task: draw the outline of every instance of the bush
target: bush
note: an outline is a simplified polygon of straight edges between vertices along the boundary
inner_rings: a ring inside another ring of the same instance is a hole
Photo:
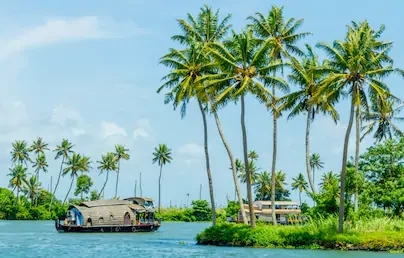
[[[364,221],[358,221],[354,224],[347,224],[345,228],[345,233],[341,234],[337,233],[337,217],[331,217],[326,219],[310,220],[304,225],[283,226],[259,225],[254,229],[246,225],[225,222],[206,229],[196,236],[196,240],[198,244],[206,245],[229,246],[251,246],[258,247],[297,248],[324,249],[387,251],[399,251],[404,250],[404,232],[403,230],[404,222],[400,220],[377,219]]]

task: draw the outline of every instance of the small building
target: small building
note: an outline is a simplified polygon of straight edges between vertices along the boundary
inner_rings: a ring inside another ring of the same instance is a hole
[[[298,221],[301,221],[301,210],[299,204],[295,202],[289,201],[275,201],[275,209],[276,219],[277,223],[283,224],[287,224]],[[271,201],[258,200],[253,202],[254,213],[257,220],[259,221],[272,222],[272,205]],[[248,204],[244,204],[244,208],[246,213],[247,219],[249,222],[249,208]],[[242,222],[243,218],[240,210],[238,216],[238,220]]]

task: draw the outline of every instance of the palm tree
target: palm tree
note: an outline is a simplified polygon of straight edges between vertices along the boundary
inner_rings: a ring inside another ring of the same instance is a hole
[[[259,172],[260,168],[258,168],[254,160],[249,160],[250,178],[251,185],[257,184],[256,183],[257,181],[259,176]],[[242,168],[239,170],[238,177],[241,181],[242,183],[246,184],[247,182],[247,176],[246,171],[244,168],[245,167],[243,164],[243,168]]]
[[[32,167],[35,168],[36,178],[39,182],[39,175],[40,171],[43,171],[45,173],[47,172],[48,164],[46,160],[45,154],[41,153],[38,153],[36,160]]]
[[[31,201],[31,205],[38,205],[38,198],[40,195],[40,186],[42,184],[38,181],[36,176],[34,175],[33,174],[26,182],[22,190]]]
[[[48,145],[48,143],[44,142],[42,138],[43,137],[38,137],[37,140],[34,140],[31,145],[29,149],[30,152],[33,152],[38,155],[39,154],[44,154],[45,150],[49,150]]]
[[[117,170],[116,168],[117,175],[116,180],[115,193],[114,198],[117,198],[118,183],[120,168],[120,161],[123,160],[128,160],[130,159],[130,155],[126,152],[130,151],[127,149],[122,145],[119,144],[115,146],[115,159],[117,163]]]
[[[310,167],[313,172],[313,178],[312,180],[314,185],[315,181],[315,170],[323,168],[324,162],[321,161],[320,156],[318,153],[314,153],[310,156],[309,163]]]
[[[102,155],[102,160],[96,162],[100,164],[97,168],[100,170],[100,174],[105,171],[106,171],[106,179],[103,186],[98,195],[97,199],[100,199],[101,194],[103,193],[108,180],[110,170],[111,171],[116,171],[118,168],[115,153],[109,152],[105,155]]]
[[[152,161],[153,165],[156,161],[160,168],[159,181],[159,198],[158,202],[159,202],[158,208],[158,212],[160,213],[161,207],[161,184],[162,170],[163,166],[171,162],[172,160],[171,151],[172,150],[168,148],[166,144],[159,144],[159,146],[155,148],[155,150],[153,153],[153,157]]]
[[[19,194],[22,187],[26,184],[27,184],[27,167],[22,166],[22,162],[24,162],[24,160],[18,160],[21,162],[9,169],[10,173],[7,175],[11,177],[11,178],[9,182],[9,186],[12,187],[17,190],[17,195],[16,193],[17,200],[17,204],[19,201]]]
[[[44,142],[42,137],[39,137],[35,140],[34,140],[28,150],[29,152],[33,152],[36,156],[36,161],[33,166],[35,168],[36,176],[37,180],[40,181],[39,179],[39,175],[40,171],[47,172],[47,169],[48,165],[46,161],[45,152],[47,150],[49,150],[48,145],[48,143]]]
[[[252,94],[261,102],[268,103],[271,97],[271,94],[264,85],[276,84],[283,88],[287,88],[287,84],[283,79],[268,75],[270,72],[280,68],[278,63],[269,64],[269,59],[267,58],[269,51],[269,45],[265,44],[259,45],[257,40],[253,36],[253,30],[249,27],[237,35],[234,31],[232,39],[221,43],[211,43],[210,52],[218,65],[219,73],[209,80],[206,84],[208,88],[213,86],[217,88],[216,106],[229,100],[241,99],[241,125],[243,141],[243,148],[245,169],[247,177],[247,194],[249,205],[250,221],[251,227],[255,228],[255,218],[252,201],[253,202],[250,178],[250,173],[248,157],[248,148],[247,135],[245,123],[245,97],[248,93]]]
[[[231,16],[229,13],[223,20],[219,20],[219,9],[214,13],[211,7],[204,5],[196,20],[191,14],[188,14],[188,22],[182,19],[178,20],[183,35],[176,35],[171,38],[188,46],[192,46],[194,42],[196,42],[203,46],[199,49],[204,55],[208,49],[209,51],[209,45],[213,42],[218,42],[225,37],[231,27],[228,23]],[[234,158],[230,147],[224,135],[217,112],[218,111],[218,107],[214,105],[213,97],[217,93],[213,87],[209,90],[203,88],[202,90],[198,91],[197,96],[198,99],[210,104],[210,109],[214,116],[217,128],[223,144],[228,154],[231,166],[236,193],[238,197],[239,204],[244,223],[247,224],[247,219],[245,215],[244,207],[239,182],[237,178],[237,172],[235,167]],[[205,135],[205,155],[207,158],[207,171],[209,182],[213,182],[210,175],[210,168],[207,141],[207,133]],[[210,183],[209,187],[211,197],[212,211],[215,211],[214,202],[213,187]],[[204,75],[211,79],[214,78],[214,74],[210,73],[205,73]],[[212,220],[214,225],[216,222],[216,215],[213,213]],[[197,64],[204,67],[205,63],[211,63],[207,61]],[[206,119],[203,117],[204,125],[206,127]],[[225,106],[225,103],[222,103],[221,107]],[[207,104],[204,108],[207,109]],[[205,127],[205,132],[208,131]]]
[[[404,117],[400,117],[396,116],[401,111],[404,106],[404,103],[400,103],[398,106],[394,107],[394,104],[396,104],[396,100],[389,98],[386,102],[380,101],[380,99],[376,97],[371,98],[371,111],[363,113],[363,120],[369,123],[361,129],[365,131],[362,136],[360,140],[363,140],[364,137],[370,133],[375,130],[373,137],[375,139],[375,143],[378,143],[384,139],[391,139],[394,134],[402,138],[403,132],[396,126],[394,122],[404,121]]]
[[[27,161],[31,161],[31,160],[29,156],[29,149],[25,140],[17,140],[11,144],[13,148],[10,153],[11,155],[11,160],[14,164],[18,163],[27,165]]]
[[[343,232],[345,180],[349,137],[353,123],[355,112],[356,110],[356,139],[355,170],[358,170],[359,147],[360,137],[359,133],[360,127],[360,106],[368,110],[367,92],[372,96],[380,96],[380,101],[385,102],[388,95],[392,96],[389,92],[387,85],[381,80],[390,74],[400,70],[392,68],[392,59],[387,55],[392,46],[392,42],[384,42],[379,40],[385,27],[382,25],[378,31],[374,31],[370,26],[368,22],[364,21],[359,24],[352,22],[348,29],[344,41],[334,41],[333,45],[325,43],[318,43],[317,46],[325,51],[328,56],[328,61],[327,59],[329,76],[325,78],[319,90],[314,97],[323,98],[324,94],[328,96],[344,95],[344,89],[348,92],[351,99],[351,106],[350,115],[345,137],[342,162],[341,177],[339,219],[339,232]]]
[[[254,189],[257,194],[257,197],[259,194],[260,200],[268,200],[271,192],[271,178],[270,174],[266,171],[262,171],[264,172],[258,174],[257,177]]]
[[[298,190],[299,192],[299,196],[300,206],[302,205],[301,194],[303,191],[307,191],[308,190],[308,186],[307,182],[304,177],[302,173],[299,173],[297,177],[291,179],[293,180],[293,181],[291,185],[293,191],[294,190]]]
[[[314,121],[316,114],[321,113],[330,115],[336,124],[339,119],[339,115],[333,105],[331,100],[326,101],[320,100],[322,102],[316,103],[310,102],[318,88],[321,81],[324,78],[325,74],[320,68],[324,65],[320,65],[318,58],[313,52],[311,47],[306,43],[306,52],[300,63],[296,58],[291,58],[291,72],[288,76],[288,79],[293,83],[300,86],[300,90],[289,94],[283,97],[279,100],[281,104],[280,111],[292,109],[287,119],[293,118],[299,114],[306,113],[306,133],[305,137],[306,157],[306,168],[310,186],[313,193],[315,194],[316,192],[314,180],[311,174],[310,159],[310,124]]]
[[[297,33],[303,22],[303,19],[295,20],[294,18],[284,19],[283,11],[283,7],[272,6],[267,17],[260,13],[257,13],[253,16],[248,17],[252,24],[257,35],[260,39],[262,44],[271,44],[271,49],[269,53],[272,62],[277,62],[283,64],[285,60],[291,57],[291,54],[296,54],[302,56],[303,52],[297,47],[297,42],[311,34],[307,32]],[[279,88],[277,84],[272,84],[272,95],[271,102],[267,102],[267,105],[270,109],[273,115],[273,154],[271,174],[272,174],[272,183],[271,204],[273,208],[275,204],[275,178],[276,168],[277,146],[277,120],[280,115],[280,111],[278,108],[278,100],[276,97],[276,89],[278,88],[284,92],[288,92],[288,88],[282,87]],[[276,225],[276,216],[275,209],[272,209],[272,220],[274,225]],[[272,75],[276,76],[276,70],[274,70]]]
[[[55,193],[59,184],[61,175],[62,175],[63,170],[63,166],[65,163],[69,158],[71,153],[73,153],[73,147],[75,146],[66,139],[63,139],[61,144],[59,145],[57,145],[56,149],[52,151],[56,152],[55,160],[60,159],[58,158],[62,157],[62,161],[61,164],[60,169],[55,187],[53,191],[49,208],[49,212],[50,211],[52,204],[53,201],[55,197]]]
[[[89,157],[84,156],[80,154],[74,153],[73,154],[70,158],[69,156],[68,159],[66,163],[66,166],[63,171],[63,176],[69,174],[71,178],[71,183],[69,189],[63,202],[64,203],[65,203],[67,199],[73,185],[74,181],[74,179],[78,177],[78,173],[81,172],[88,172],[91,167],[90,165],[90,161]]]

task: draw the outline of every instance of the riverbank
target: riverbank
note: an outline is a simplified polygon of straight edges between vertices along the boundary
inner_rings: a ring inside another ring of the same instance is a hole
[[[259,225],[254,229],[242,224],[226,223],[221,223],[214,227],[207,228],[196,236],[197,245],[204,245],[247,247],[282,248],[311,249],[357,250],[368,251],[379,251],[404,252],[404,222],[401,220],[390,220],[385,218],[358,222],[354,224],[346,225],[345,232],[341,234],[337,233],[337,221],[334,219],[323,220],[319,222],[310,222],[305,225],[274,226],[270,225]]]

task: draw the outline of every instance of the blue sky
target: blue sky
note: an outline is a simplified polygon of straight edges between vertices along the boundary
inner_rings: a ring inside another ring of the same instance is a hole
[[[394,41],[394,47],[391,53],[398,67],[404,68],[404,41],[401,35],[400,15],[404,5],[401,1],[387,1],[382,7],[379,1],[368,0],[365,6],[363,1],[280,1],[219,1],[159,1],[131,0],[109,1],[104,0],[37,2],[14,0],[0,3],[0,130],[0,186],[8,185],[7,175],[10,164],[9,153],[12,141],[19,139],[30,141],[41,135],[53,147],[65,137],[75,144],[75,150],[93,157],[93,168],[102,154],[113,149],[115,143],[125,144],[130,150],[131,160],[122,164],[119,186],[119,196],[124,197],[133,195],[135,182],[141,171],[143,176],[143,194],[157,199],[158,166],[151,163],[153,149],[159,143],[166,143],[172,150],[174,161],[163,170],[162,204],[186,204],[186,194],[190,193],[190,200],[199,197],[199,185],[203,184],[203,198],[209,198],[203,150],[203,136],[201,116],[195,103],[190,104],[185,118],[181,120],[179,112],[174,112],[171,107],[163,104],[163,96],[155,93],[161,79],[169,70],[158,64],[158,60],[171,47],[179,47],[169,39],[174,34],[179,32],[175,19],[185,18],[187,11],[195,15],[204,3],[220,9],[223,16],[228,13],[232,14],[231,21],[236,31],[244,27],[247,17],[258,11],[267,13],[272,4],[284,5],[285,17],[305,18],[302,30],[314,33],[305,42],[312,44],[321,41],[329,42],[343,38],[347,24],[352,20],[359,21],[367,19],[375,29],[383,23],[387,26],[383,39]],[[313,125],[311,136],[311,150],[320,154],[325,164],[324,169],[316,174],[317,183],[324,171],[340,171],[342,145],[347,121],[348,104],[345,100],[337,106],[342,119],[336,126],[329,118],[319,116]],[[303,116],[289,122],[284,117],[279,120],[279,127],[277,170],[286,171],[288,184],[299,171],[305,173],[304,152],[304,140],[305,120]],[[265,107],[248,98],[246,114],[249,148],[254,150],[260,155],[259,166],[264,170],[270,170],[272,151],[272,119]],[[213,119],[209,117],[209,139],[214,188],[217,204],[225,204],[227,195],[233,199],[234,191],[228,158],[218,135]],[[219,114],[227,137],[235,154],[240,158],[242,153],[239,107],[230,105]],[[54,161],[54,153],[49,153],[49,173],[41,176],[45,189],[52,175],[55,180],[59,167],[59,161]],[[401,78],[392,78],[387,80],[392,90],[399,98],[404,98]],[[69,184],[69,178],[62,179],[57,195],[60,199],[66,194]],[[114,193],[115,178],[111,176],[104,197],[111,197]],[[99,176],[95,168],[91,173],[98,189],[102,186],[104,175]],[[369,137],[362,143],[362,151],[373,142]],[[292,191],[292,198],[297,201],[298,194]],[[348,151],[353,154],[353,141]],[[325,56],[319,51],[320,58]]]

